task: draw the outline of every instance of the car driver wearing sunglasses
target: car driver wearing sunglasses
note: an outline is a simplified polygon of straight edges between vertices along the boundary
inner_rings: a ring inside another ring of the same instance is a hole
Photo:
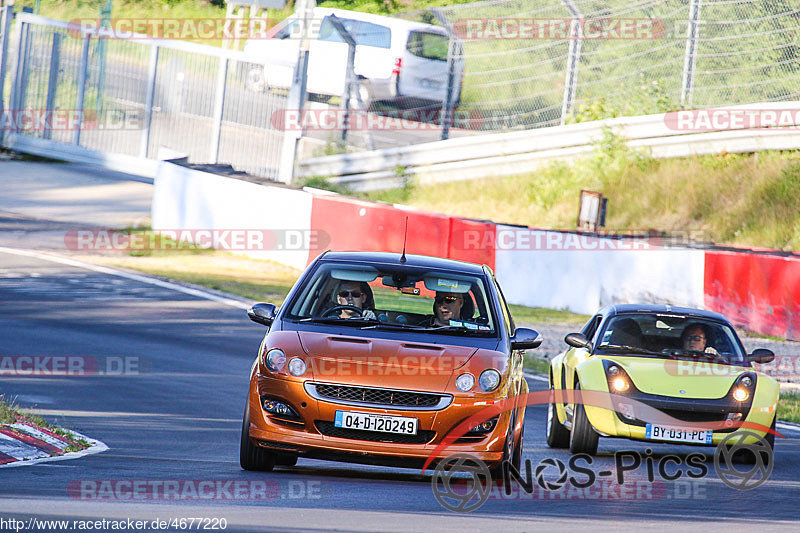
[[[460,320],[461,310],[464,303],[464,295],[456,293],[437,292],[434,302],[434,316],[432,322],[432,326],[449,326],[451,320]]]
[[[367,292],[368,287],[363,287],[362,283],[353,281],[343,281],[339,286],[335,295],[338,305],[356,307],[361,310],[360,316],[355,310],[343,309],[339,315],[342,318],[362,317],[368,319],[376,319],[375,313],[368,308],[365,308],[365,304],[372,301]]]

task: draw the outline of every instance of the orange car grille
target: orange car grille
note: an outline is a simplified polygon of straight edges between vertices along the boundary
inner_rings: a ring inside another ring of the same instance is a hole
[[[346,401],[407,407],[432,407],[438,405],[441,399],[440,395],[400,391],[389,389],[379,389],[359,387],[317,384],[316,391],[321,397]]]
[[[324,421],[315,421],[315,425],[317,429],[322,435],[343,438],[368,441],[413,444],[424,444],[432,440],[436,434],[435,431],[425,430],[419,430],[416,435],[386,433],[384,432],[368,431],[335,427],[334,422]]]

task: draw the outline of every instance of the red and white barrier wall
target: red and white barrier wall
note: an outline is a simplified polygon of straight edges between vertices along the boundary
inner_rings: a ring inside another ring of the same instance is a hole
[[[286,239],[278,238],[271,250],[242,250],[251,257],[269,259],[301,269],[325,249],[401,252],[406,218],[408,222],[406,252],[488,264],[495,272],[510,303],[591,314],[601,306],[614,303],[663,303],[716,310],[751,331],[800,340],[800,255],[779,256],[761,252],[665,247],[658,242],[639,239],[600,237],[496,224],[419,211],[399,206],[362,201],[319,191],[266,186],[180,167],[163,161],[155,181],[152,211],[153,230],[206,229],[247,229],[306,235],[299,246],[288,246]]]
[[[787,256],[740,250],[735,251],[707,250],[705,254],[704,283],[706,308],[725,314],[733,323],[744,325],[753,332],[800,340],[800,256],[794,254]]]
[[[540,307],[563,309],[590,315],[604,305],[627,302],[666,303],[696,307],[703,307],[703,250],[680,248],[665,248],[642,239],[604,238],[567,233],[498,226],[498,237],[495,252],[496,274],[501,281],[509,303]],[[514,237],[504,237],[504,233],[512,233]]]

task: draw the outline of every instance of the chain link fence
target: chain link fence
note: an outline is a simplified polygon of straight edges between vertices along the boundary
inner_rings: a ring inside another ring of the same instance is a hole
[[[458,94],[449,94],[456,113],[438,103],[424,128],[371,128],[346,135],[349,150],[402,146],[473,133],[537,128],[614,117],[661,113],[681,108],[725,106],[761,102],[800,100],[800,5],[794,0],[507,0],[490,0],[402,14],[402,18],[446,26],[450,34],[450,73],[462,70]],[[247,76],[270,63],[253,63],[241,52],[186,42],[141,36],[134,38],[99,38],[94,30],[71,28],[68,23],[19,12],[12,31],[6,31],[0,40],[7,49],[2,100],[8,112],[82,112],[69,127],[44,127],[18,132],[5,126],[0,135],[19,136],[104,152],[155,160],[163,152],[186,155],[191,163],[226,163],[260,177],[275,178],[293,163],[284,146],[288,135],[271,120],[290,106],[286,90],[266,87],[254,91]],[[304,131],[318,149],[339,133]],[[328,110],[334,106],[315,102],[316,109]]]
[[[247,61],[242,53],[193,43],[142,36],[130,39],[98,36],[97,31],[26,13],[18,13],[7,53],[6,112],[2,134],[49,141],[92,151],[125,155],[143,159],[182,156],[195,163],[226,163],[254,175],[274,179],[278,175],[284,132],[274,129],[270,121],[275,111],[286,108],[286,91],[255,92],[246,89],[246,75],[257,65]]]
[[[462,41],[458,58],[466,61],[459,112],[472,120],[460,122],[461,127],[486,131],[535,128],[603,118],[666,112],[683,107],[706,107],[800,99],[800,5],[794,0],[539,0],[492,0],[439,8]],[[425,11],[403,14],[408,19],[431,22],[436,19]]]

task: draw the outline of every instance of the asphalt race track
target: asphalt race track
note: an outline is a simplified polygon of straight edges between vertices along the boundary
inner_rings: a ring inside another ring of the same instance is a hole
[[[0,251],[0,355],[81,356],[96,362],[105,375],[32,377],[0,376],[0,392],[66,426],[107,443],[109,451],[75,460],[0,469],[0,516],[5,519],[118,519],[225,518],[228,530],[339,531],[503,531],[556,529],[704,531],[740,528],[797,531],[800,486],[800,431],[784,428],[785,439],[777,439],[775,468],[766,484],[747,492],[725,486],[714,473],[711,448],[687,448],[664,445],[653,446],[655,460],[668,453],[706,452],[709,475],[702,479],[647,483],[645,466],[625,474],[636,490],[623,490],[613,484],[600,490],[522,493],[504,500],[497,490],[482,508],[465,515],[446,511],[432,495],[430,473],[300,459],[297,467],[266,473],[243,472],[238,466],[238,442],[249,369],[264,329],[248,320],[242,309],[154,285],[32,257]],[[150,482],[238,482],[260,489],[254,493],[217,492],[218,498],[177,501],[160,497],[97,502],[80,487],[98,487],[104,481],[120,486],[119,481]],[[569,452],[549,449],[544,442],[545,407],[531,406],[526,419],[524,456],[534,467],[547,456],[569,462]],[[646,450],[646,445],[607,438],[600,443],[600,456],[591,467],[597,473],[614,470],[613,450]],[[531,388],[542,388],[543,382],[531,379]],[[128,368],[119,373],[117,362],[124,361]]]

